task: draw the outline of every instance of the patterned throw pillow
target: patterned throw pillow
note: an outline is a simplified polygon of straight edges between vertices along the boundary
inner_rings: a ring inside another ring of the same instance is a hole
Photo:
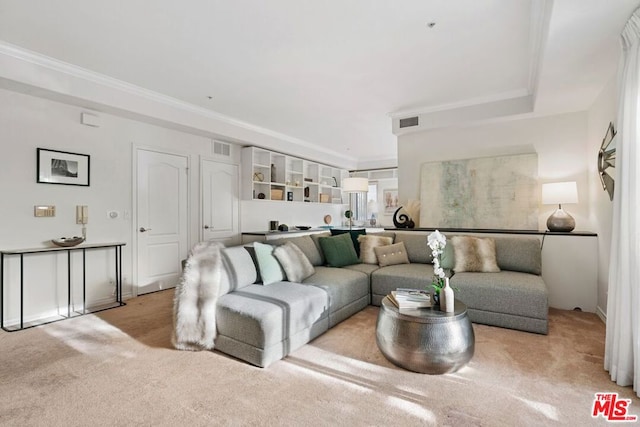
[[[378,236],[369,234],[371,235],[359,235],[358,240],[360,248],[360,259],[363,263],[370,264],[378,264],[378,260],[376,255],[374,251],[374,248],[382,246],[390,245],[393,243],[393,239],[390,237]]]
[[[469,236],[453,236],[451,240],[454,252],[454,272],[499,272],[500,270],[497,264],[496,257],[495,240],[492,238],[480,238]]]
[[[376,247],[375,246],[374,251],[377,257],[380,267],[399,264],[408,264],[410,263],[405,246],[403,242],[400,242],[395,244]]]
[[[295,244],[291,242],[287,242],[282,245],[275,248],[273,253],[286,273],[287,280],[291,282],[302,282],[306,278],[315,273],[315,269],[303,251]]]

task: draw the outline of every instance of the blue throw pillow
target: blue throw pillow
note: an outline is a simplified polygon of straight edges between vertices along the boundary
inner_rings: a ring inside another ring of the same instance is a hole
[[[277,259],[273,253],[274,247],[270,245],[258,242],[254,242],[254,249],[263,285],[266,285],[284,280],[284,274],[281,266]]]

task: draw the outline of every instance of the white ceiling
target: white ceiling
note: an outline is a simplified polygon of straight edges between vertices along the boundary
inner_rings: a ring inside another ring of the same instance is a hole
[[[396,158],[396,138],[392,133],[391,114],[399,112],[440,111],[487,101],[531,95],[534,115],[586,110],[615,72],[619,53],[618,35],[640,0],[268,0],[129,0],[117,1],[31,0],[0,0],[0,40],[5,42],[211,110],[234,119],[316,145],[363,164]]]

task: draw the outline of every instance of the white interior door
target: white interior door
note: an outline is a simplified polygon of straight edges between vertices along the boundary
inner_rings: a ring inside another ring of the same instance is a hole
[[[137,153],[137,198],[136,221],[137,249],[137,293],[141,294],[168,288],[175,287],[181,274],[181,261],[187,257],[188,247],[188,162],[186,157],[182,156],[139,149]]]
[[[239,209],[238,166],[204,159],[201,162],[202,215],[202,240],[221,239],[237,236],[239,230]]]

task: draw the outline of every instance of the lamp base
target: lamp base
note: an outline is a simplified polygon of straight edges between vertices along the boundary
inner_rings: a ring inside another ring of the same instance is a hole
[[[575,227],[575,222],[574,218],[560,207],[547,219],[546,225],[549,231],[554,232],[568,232],[572,231]]]

